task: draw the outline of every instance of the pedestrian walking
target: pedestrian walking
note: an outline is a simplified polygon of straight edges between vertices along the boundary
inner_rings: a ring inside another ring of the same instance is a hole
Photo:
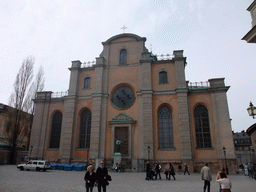
[[[220,177],[220,173],[225,173],[225,169],[223,168],[217,173],[216,180],[218,180],[222,177]],[[220,187],[219,192],[221,192],[221,184]]]
[[[107,176],[108,178],[108,171],[106,167],[104,165],[104,161],[101,161],[100,164],[101,165],[97,168],[96,173],[96,181],[98,185],[98,192],[101,192],[101,188],[103,188],[103,192],[106,192],[106,187],[109,183],[108,182]]]
[[[202,180],[204,180],[204,185],[203,190],[204,188],[204,192],[205,192],[207,187],[208,191],[209,192],[210,192],[210,181],[212,180],[212,176],[209,166],[208,168],[208,163],[204,164],[206,165],[201,169],[201,172]]]
[[[191,174],[189,173],[187,164],[185,162],[184,167],[184,176],[187,172],[188,174],[189,175]]]
[[[157,180],[157,175],[159,175],[159,179],[161,180],[161,166],[158,161],[157,163],[156,161],[155,168],[155,172],[156,172],[155,176],[155,180]]]
[[[172,164],[173,163],[169,163],[169,169],[168,174],[169,172],[169,178],[168,179],[170,180],[172,175],[173,179],[174,178],[175,181],[176,179],[174,175],[175,175],[175,173],[174,168]]]
[[[96,175],[94,171],[93,170],[93,166],[91,165],[90,164],[87,168],[87,172],[85,174],[84,178],[85,182],[86,192],[93,192],[93,188],[95,184],[96,179]]]
[[[246,163],[244,164],[244,168],[245,174],[244,172],[245,176],[248,176],[248,163]]]
[[[231,192],[231,188],[232,186],[231,181],[227,178],[227,174],[224,172],[220,172],[220,179],[219,179],[215,181],[221,185],[221,192]]]

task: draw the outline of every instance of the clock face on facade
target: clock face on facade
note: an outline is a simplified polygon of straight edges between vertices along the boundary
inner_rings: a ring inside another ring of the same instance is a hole
[[[130,107],[134,104],[135,100],[134,92],[128,87],[121,87],[117,89],[116,89],[111,99],[112,104],[117,108],[122,109],[126,109]]]

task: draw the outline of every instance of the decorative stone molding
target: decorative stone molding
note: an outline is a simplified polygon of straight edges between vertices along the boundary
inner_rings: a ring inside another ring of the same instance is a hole
[[[123,123],[121,122],[126,123],[136,123],[135,119],[134,121],[133,118],[130,117],[124,113],[121,113],[114,118],[112,118],[112,121],[109,121],[109,124],[119,123]]]

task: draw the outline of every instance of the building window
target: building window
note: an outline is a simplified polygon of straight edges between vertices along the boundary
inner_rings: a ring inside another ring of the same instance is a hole
[[[81,116],[81,120],[80,137],[80,142],[79,147],[82,148],[90,148],[90,143],[91,127],[91,113],[89,109],[85,109],[82,113]]]
[[[126,65],[127,63],[127,51],[124,49],[123,48],[120,52],[120,65]]]
[[[161,108],[158,113],[158,120],[159,138],[159,149],[165,149],[172,148],[174,147],[173,132],[173,131],[172,112],[170,108],[166,106],[165,106]]]
[[[194,110],[195,125],[196,133],[197,148],[210,148],[211,146],[211,136],[210,131],[209,120],[208,111],[206,107],[202,105],[198,105]]]
[[[165,71],[163,71],[159,73],[159,84],[163,84],[168,83],[167,80],[167,72]]]
[[[50,143],[50,148],[59,148],[60,140],[61,131],[62,119],[62,114],[61,112],[57,112],[53,115],[52,124],[51,134]]]
[[[84,79],[84,89],[90,89],[90,85],[91,79],[92,78],[88,77]]]

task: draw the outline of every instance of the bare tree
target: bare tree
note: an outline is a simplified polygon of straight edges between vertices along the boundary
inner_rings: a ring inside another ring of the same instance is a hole
[[[35,57],[32,56],[28,57],[23,61],[15,80],[14,87],[14,92],[11,96],[9,105],[12,106],[14,110],[11,112],[5,127],[6,127],[6,135],[9,143],[10,151],[10,159],[9,159],[11,164],[15,164],[16,162],[17,150],[20,146],[19,147],[19,143],[26,134],[27,136],[27,130],[28,126],[22,122],[27,118],[23,118],[26,113],[22,112],[27,108],[26,97],[30,97],[29,87],[31,83],[33,76],[34,58]]]
[[[28,151],[29,149],[30,143],[30,139],[32,126],[34,114],[35,109],[34,102],[32,100],[36,98],[36,96],[37,92],[41,92],[44,88],[44,71],[42,66],[40,66],[39,70],[36,77],[35,81],[31,84],[30,91],[31,94],[29,94],[25,101],[26,105],[26,109],[24,110],[32,114],[31,117],[29,128],[27,134],[28,134],[27,149]]]

